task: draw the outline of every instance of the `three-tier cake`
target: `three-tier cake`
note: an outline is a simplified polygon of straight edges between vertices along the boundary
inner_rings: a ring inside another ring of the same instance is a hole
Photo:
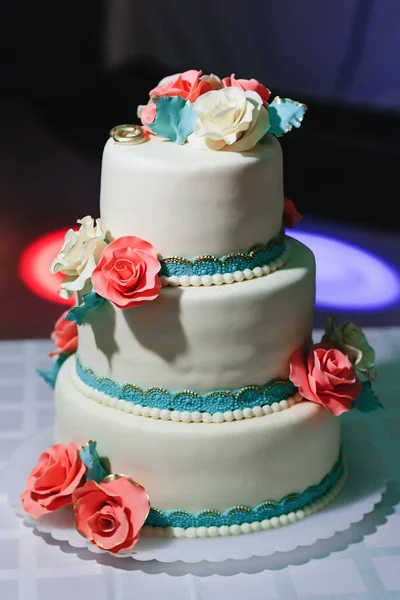
[[[296,522],[331,501],[344,483],[345,469],[341,452],[339,415],[352,407],[371,406],[374,355],[360,328],[349,322],[338,325],[330,319],[321,343],[312,343],[315,290],[315,261],[311,250],[285,233],[300,217],[291,201],[284,199],[280,136],[301,123],[307,107],[290,99],[270,98],[270,91],[257,81],[203,75],[200,71],[190,71],[163,79],[150,93],[148,104],[138,108],[142,126],[123,125],[113,129],[103,154],[99,219],[81,218],[79,230],[68,230],[64,244],[51,269],[65,275],[60,292],[64,296],[76,295],[78,305],[60,318],[52,335],[57,347],[52,368],[43,374],[55,387],[55,446],[47,451],[46,465],[64,465],[60,481],[40,496],[38,475],[33,475],[22,497],[26,510],[37,517],[68,503],[74,506],[78,529],[96,545],[117,552],[132,548],[140,532],[179,537],[213,536],[246,533]]]

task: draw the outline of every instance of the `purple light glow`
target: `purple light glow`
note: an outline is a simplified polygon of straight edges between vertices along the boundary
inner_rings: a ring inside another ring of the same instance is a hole
[[[377,256],[363,249],[333,237],[300,231],[291,230],[289,235],[303,243],[312,250],[316,258],[317,272],[316,280],[317,285],[316,300],[317,307],[326,308],[379,311],[394,306],[400,302],[400,273],[393,267]]]

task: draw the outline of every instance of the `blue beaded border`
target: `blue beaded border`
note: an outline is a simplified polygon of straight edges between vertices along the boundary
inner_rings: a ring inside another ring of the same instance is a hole
[[[284,227],[282,228],[277,237],[271,240],[268,244],[264,245],[260,244],[252,247],[246,252],[234,252],[222,257],[218,257],[210,255],[203,255],[192,259],[176,256],[167,257],[160,259],[161,267],[159,275],[167,277],[178,276],[200,276],[231,273],[268,265],[281,257],[286,248]]]
[[[192,390],[186,390],[171,392],[161,387],[152,387],[145,389],[131,383],[120,384],[108,377],[99,377],[90,369],[84,367],[77,354],[76,359],[76,371],[79,378],[90,387],[109,396],[151,408],[156,408],[163,410],[196,412],[221,413],[238,409],[251,408],[258,406],[271,405],[296,394],[298,390],[289,379],[275,379],[261,386],[251,385],[232,390],[216,390],[203,395]]]
[[[206,509],[194,514],[181,509],[175,509],[164,511],[157,507],[152,507],[146,521],[145,525],[156,527],[178,527],[186,529],[190,527],[196,528],[201,527],[240,525],[244,523],[258,522],[302,509],[324,495],[339,482],[344,472],[344,466],[342,452],[340,452],[339,458],[331,470],[319,484],[311,486],[301,493],[289,494],[279,501],[266,501],[253,508],[245,506],[237,506],[229,508],[223,512],[211,509]]]

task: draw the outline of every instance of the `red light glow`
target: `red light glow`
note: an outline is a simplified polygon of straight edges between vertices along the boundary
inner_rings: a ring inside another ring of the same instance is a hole
[[[63,243],[66,230],[60,230],[43,236],[34,241],[23,251],[19,263],[19,275],[24,284],[36,295],[49,301],[64,305],[72,305],[74,302],[73,298],[65,300],[58,295],[60,284],[64,276],[58,273],[54,275],[50,273],[49,269],[51,262],[58,253]]]

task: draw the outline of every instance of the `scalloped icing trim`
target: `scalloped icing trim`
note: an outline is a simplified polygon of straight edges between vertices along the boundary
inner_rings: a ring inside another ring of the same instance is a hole
[[[177,256],[167,257],[160,260],[162,266],[159,274],[163,286],[206,286],[228,284],[260,277],[269,274],[282,267],[289,258],[289,248],[286,241],[283,227],[278,236],[265,245],[259,245],[246,252],[235,252],[221,258],[209,255],[200,256],[193,260]]]
[[[173,394],[158,387],[145,390],[131,384],[119,385],[108,378],[97,378],[93,371],[84,368],[77,357],[71,366],[71,379],[76,388],[86,396],[103,405],[118,409],[128,414],[176,422],[219,423],[264,416],[290,408],[297,403],[303,400],[290,380],[274,380],[263,386],[247,386],[238,390],[229,391],[223,390],[209,393],[203,396],[190,390],[186,390]],[[175,410],[171,404],[177,399],[181,403],[187,402],[187,406],[177,404],[182,408],[189,408],[194,400],[203,401],[211,401],[219,410]],[[163,401],[168,402],[165,407],[135,403],[140,390],[142,399],[153,398],[153,402],[157,402],[160,394]],[[111,394],[98,387],[105,383],[111,387]],[[132,399],[128,397],[120,397],[125,393],[129,394],[133,391],[135,395]],[[91,378],[92,386],[82,378]],[[223,401],[227,404],[226,410],[221,410]],[[257,402],[263,399],[267,402]],[[228,403],[234,403],[230,408]]]
[[[141,531],[141,535],[153,537],[180,538],[212,537],[237,535],[273,529],[295,523],[321,510],[334,501],[344,486],[347,476],[347,470],[341,455],[332,470],[319,485],[313,486],[301,494],[291,494],[278,503],[274,502],[266,502],[253,509],[241,506],[229,509],[222,514],[216,510],[204,511],[195,515],[181,511],[168,511],[164,513],[158,509],[151,509],[149,519],[155,511],[164,516],[174,512],[182,515],[189,515],[193,518],[198,518],[205,513],[208,518],[214,519],[215,524],[185,527],[177,526],[169,526],[145,525]],[[278,506],[283,507],[278,514],[264,518],[250,519],[263,507],[267,507],[270,511],[274,510],[278,512]],[[301,499],[312,489],[314,493],[312,501],[304,501],[300,508],[296,508],[295,502],[297,501],[299,506]],[[236,523],[229,524],[229,515],[236,515],[240,517]],[[218,524],[218,518],[224,519],[223,524]]]
[[[229,273],[199,276],[195,275],[189,276],[187,275],[166,277],[161,275],[161,280],[163,287],[171,286],[176,287],[184,287],[195,286],[193,287],[206,286],[228,284],[261,277],[269,274],[277,270],[286,264],[290,256],[289,249],[287,248],[279,259],[261,267],[256,267],[253,269],[246,269],[242,271],[238,270],[232,273]]]

